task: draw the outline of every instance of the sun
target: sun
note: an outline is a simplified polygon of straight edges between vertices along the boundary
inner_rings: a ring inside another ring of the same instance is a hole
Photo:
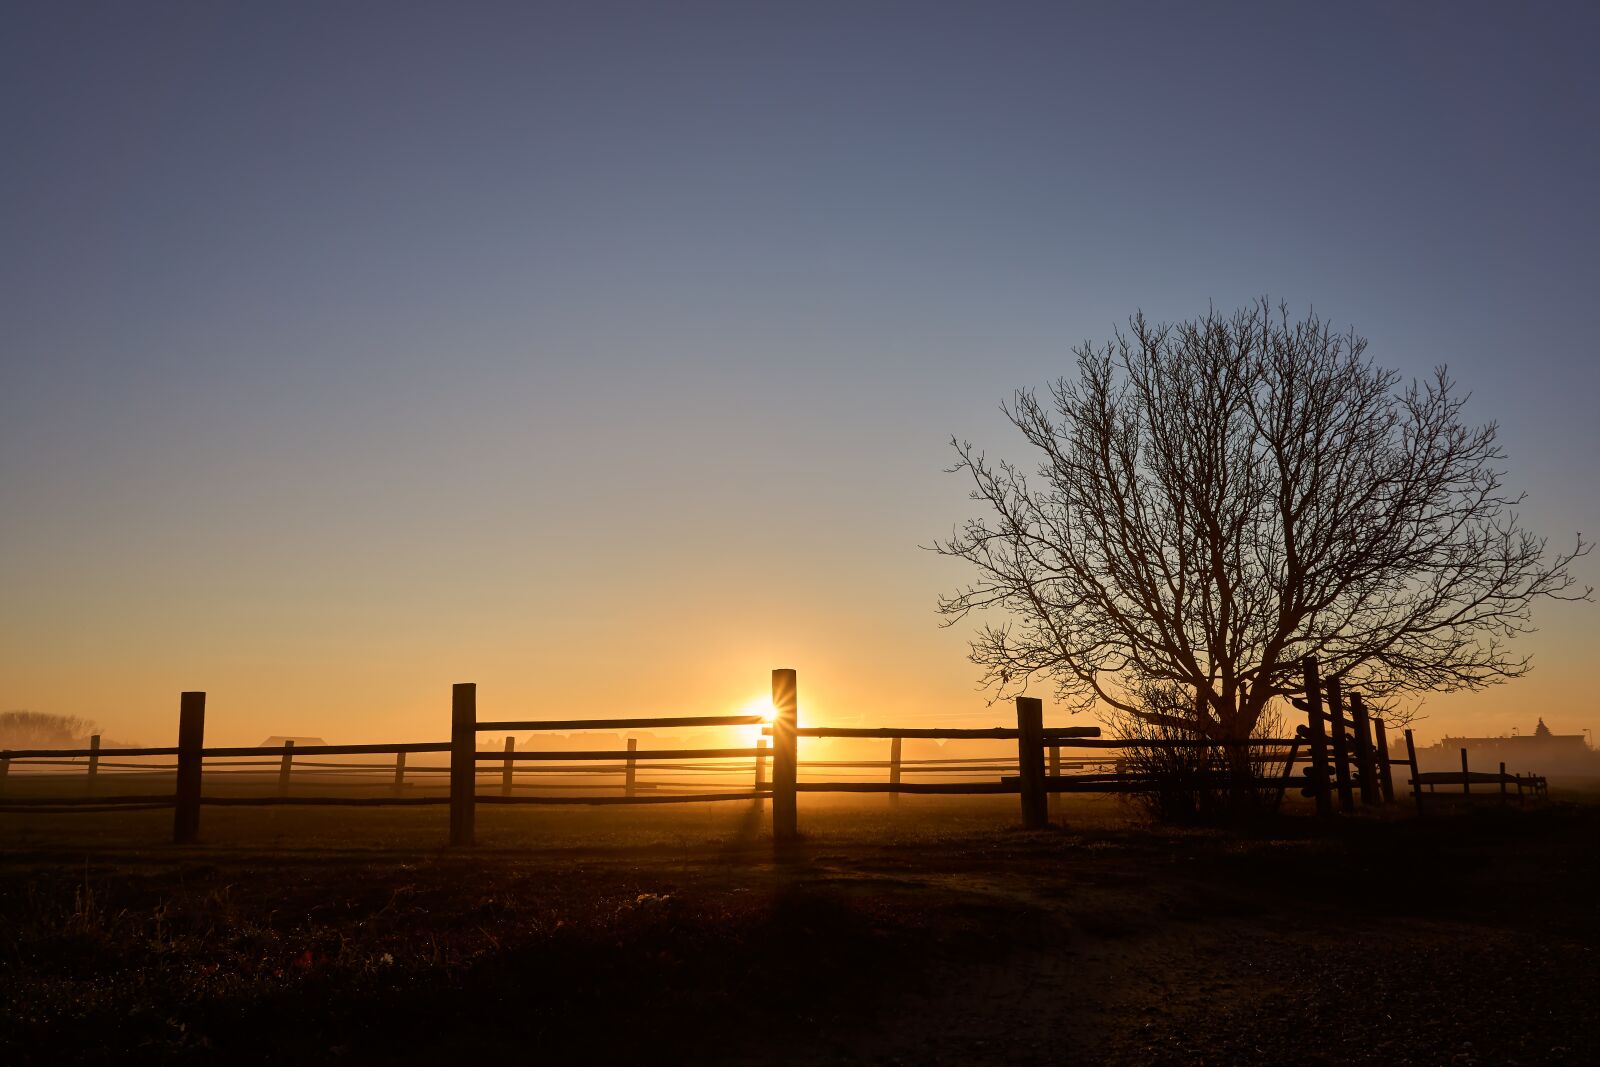
[[[754,748],[764,739],[763,728],[772,724],[776,717],[776,710],[769,696],[761,695],[747,700],[738,708],[738,715],[762,715],[762,723],[740,726],[735,728],[739,733],[742,742]]]
[[[765,723],[770,724],[776,720],[776,709],[768,695],[760,695],[747,701],[739,708],[739,714],[754,715],[760,715]]]

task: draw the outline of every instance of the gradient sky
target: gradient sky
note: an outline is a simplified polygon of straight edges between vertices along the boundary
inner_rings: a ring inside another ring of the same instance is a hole
[[[942,473],[952,432],[1025,459],[996,410],[1002,397],[1067,371],[1071,344],[1105,337],[1134,310],[1176,319],[1268,294],[1358,328],[1378,361],[1414,376],[1449,362],[1481,420],[1498,419],[1528,523],[1560,545],[1597,530],[1595,296],[1600,278],[1600,10],[1593,5],[558,4],[6,4],[0,22],[0,706],[95,717],[110,737],[156,744],[174,735],[179,690],[209,690],[208,739],[250,744],[273,732],[360,741],[442,738],[452,681],[475,680],[485,717],[731,710],[764,691],[769,667],[798,667],[805,715],[838,723],[993,723],[959,630],[938,629],[934,599],[966,577],[959,564],[918,550],[970,511],[962,481]],[[1596,727],[1596,605],[1541,607],[1533,676],[1477,696],[1433,698],[1420,734]]]

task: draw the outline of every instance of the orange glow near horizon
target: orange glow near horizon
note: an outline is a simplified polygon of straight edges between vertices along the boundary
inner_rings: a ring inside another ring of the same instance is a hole
[[[0,710],[23,709],[93,719],[108,742],[168,744],[175,736],[179,692],[194,689],[208,692],[206,738],[213,745],[253,745],[272,735],[322,737],[330,743],[429,741],[448,737],[450,683],[475,681],[483,720],[769,713],[772,668],[797,668],[803,719],[811,726],[1004,726],[1014,712],[976,689],[964,630],[939,628],[929,600],[962,576],[945,561],[906,548],[931,518],[897,524],[889,539],[865,532],[835,544],[800,544],[800,538],[728,542],[708,572],[682,561],[701,558],[680,545],[641,544],[611,578],[585,571],[540,584],[530,564],[507,570],[512,551],[390,561],[350,554],[248,567],[216,550],[179,561],[143,555],[138,570],[118,570],[115,556],[100,555],[70,574],[19,573],[0,623]],[[1588,666],[1596,652],[1589,604],[1541,604],[1540,631],[1522,645],[1537,658],[1529,677],[1477,693],[1432,696],[1417,727],[1417,739],[1530,731],[1539,717],[1561,734],[1596,727]],[[1039,685],[1048,724],[1087,724],[1092,717],[1072,717]],[[162,582],[185,568],[189,577],[168,589]],[[769,568],[778,557],[793,563],[777,574]]]
[[[247,652],[234,652],[199,639],[156,649],[133,634],[123,647],[96,641],[83,646],[83,657],[42,653],[48,632],[19,633],[0,650],[5,686],[1,710],[22,709],[82,717],[96,722],[108,743],[166,744],[175,736],[179,692],[191,688],[208,692],[206,738],[212,744],[256,744],[270,735],[315,736],[334,744],[440,740],[448,735],[450,682],[476,681],[481,719],[538,719],[725,714],[773,714],[770,696],[762,692],[773,665],[796,664],[807,723],[844,726],[991,726],[1008,724],[1012,711],[975,690],[960,635],[905,619],[907,634],[874,650],[850,625],[801,624],[774,614],[780,638],[733,654],[707,655],[686,632],[693,627],[627,633],[618,643],[637,647],[626,672],[609,673],[603,655],[553,628],[536,627],[551,644],[534,656],[485,632],[454,636],[436,632],[441,647],[429,656],[425,638],[380,640],[376,631],[346,637],[342,657],[320,642],[255,632],[238,642]],[[1593,641],[1576,620],[1587,605],[1560,605],[1548,611],[1573,617],[1537,636],[1538,667],[1526,678],[1477,693],[1435,695],[1424,704],[1415,732],[1424,745],[1444,735],[1491,735],[1531,731],[1541,716],[1558,733],[1575,733],[1598,726],[1586,688]],[[1046,722],[1063,725],[1092,723],[1091,716],[1073,718],[1046,695]],[[730,743],[754,745],[761,728],[736,727]],[[730,645],[739,638],[730,629],[719,635]],[[711,627],[727,622],[712,612]]]

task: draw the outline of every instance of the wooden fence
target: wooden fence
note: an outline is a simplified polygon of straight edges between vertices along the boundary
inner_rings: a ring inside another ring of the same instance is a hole
[[[1024,827],[1042,828],[1062,793],[1145,793],[1158,785],[1147,775],[1104,767],[1130,750],[1185,749],[1208,759],[1212,747],[1195,742],[1101,738],[1098,727],[1044,727],[1042,701],[1017,697],[1015,727],[965,728],[798,726],[797,673],[782,668],[772,672],[773,715],[763,737],[749,747],[640,749],[634,737],[622,749],[518,750],[510,736],[500,751],[479,748],[479,734],[491,732],[617,731],[765,725],[768,717],[753,714],[558,720],[479,720],[473,682],[453,686],[449,741],[350,745],[297,745],[292,741],[273,747],[204,747],[205,692],[181,694],[177,746],[102,750],[97,735],[85,749],[0,750],[0,811],[72,812],[174,808],[173,839],[179,844],[197,840],[203,805],[449,805],[451,845],[472,845],[478,804],[659,804],[770,800],[773,837],[782,842],[798,835],[798,795],[812,792],[907,794],[1017,794]],[[1284,795],[1297,765],[1305,764],[1302,793],[1315,798],[1319,814],[1354,810],[1356,803],[1377,805],[1394,801],[1392,766],[1410,766],[1409,784],[1419,810],[1438,785],[1461,785],[1463,796],[1495,795],[1474,785],[1496,788],[1502,798],[1545,795],[1542,777],[1468,773],[1465,750],[1461,774],[1419,774],[1411,731],[1405,731],[1408,759],[1391,758],[1383,720],[1368,716],[1359,693],[1342,694],[1338,678],[1322,683],[1313,659],[1304,664],[1305,697],[1294,701],[1309,717],[1292,738],[1249,741],[1262,759],[1284,764],[1281,776],[1252,783]],[[888,761],[810,761],[806,768],[887,769],[885,780],[800,780],[799,738],[869,738],[889,741]],[[12,761],[51,766],[86,758],[86,790],[81,796],[4,796]],[[639,767],[675,764],[717,773],[753,773],[751,788],[664,794],[637,779]],[[580,772],[621,774],[620,790],[585,794],[576,785],[560,795],[516,793],[518,764],[533,764],[542,775],[573,765]],[[300,796],[289,793],[294,766],[315,769],[320,775],[393,773],[388,795]],[[1015,741],[1016,759],[970,758],[903,760],[903,741],[910,739]],[[202,782],[207,760],[235,772],[276,774],[273,795],[207,795]],[[108,795],[96,787],[104,769],[131,775],[175,771],[173,792]],[[447,774],[447,795],[406,795],[408,776]],[[994,780],[906,781],[906,771],[952,775],[1015,770]],[[1233,783],[1226,770],[1202,764],[1189,780]],[[407,754],[447,753],[447,766],[407,766]],[[314,757],[390,755],[392,764],[328,762]],[[499,763],[499,791],[480,791],[478,780]],[[130,759],[173,756],[174,762],[157,766],[129,763]],[[1064,768],[1099,768],[1099,773],[1062,774]],[[1063,762],[1062,750],[1080,750],[1080,759]]]
[[[1461,772],[1421,772],[1411,729],[1403,729],[1406,754],[1404,760],[1391,755],[1383,719],[1369,716],[1360,693],[1343,694],[1340,678],[1320,679],[1316,660],[1309,658],[1303,662],[1303,698],[1294,698],[1294,706],[1308,713],[1308,725],[1297,730],[1296,741],[1305,741],[1311,748],[1303,794],[1315,797],[1319,814],[1331,814],[1336,799],[1340,812],[1354,812],[1358,799],[1361,805],[1394,803],[1393,771],[1394,766],[1408,767],[1410,794],[1420,816],[1427,798],[1486,798],[1509,802],[1513,788],[1520,805],[1527,796],[1547,799],[1547,781],[1542,775],[1509,775],[1503,761],[1496,772],[1470,772],[1467,749],[1460,749]],[[1460,793],[1437,794],[1438,786],[1460,787]],[[1473,784],[1492,787],[1474,791]]]
[[[1543,801],[1548,797],[1548,780],[1542,775],[1507,774],[1506,763],[1500,761],[1497,772],[1474,772],[1469,769],[1467,748],[1459,749],[1461,768],[1459,772],[1413,772],[1414,795],[1419,814],[1423,811],[1424,799],[1485,799],[1505,804],[1509,803],[1513,788],[1518,806],[1525,804],[1527,795]],[[1408,729],[1406,739],[1411,765],[1417,767],[1414,742]],[[1461,792],[1440,794],[1436,792],[1438,786],[1459,787]],[[1489,788],[1473,790],[1475,784]]]

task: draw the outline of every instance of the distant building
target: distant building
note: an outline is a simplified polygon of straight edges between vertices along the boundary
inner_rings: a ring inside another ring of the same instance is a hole
[[[1430,749],[1419,750],[1418,760],[1431,769],[1442,765],[1454,769],[1459,768],[1459,750],[1467,749],[1469,765],[1475,770],[1492,770],[1502,761],[1511,773],[1535,773],[1549,775],[1600,775],[1600,754],[1591,748],[1584,734],[1554,734],[1540,717],[1533,734],[1487,737],[1447,736]]]

